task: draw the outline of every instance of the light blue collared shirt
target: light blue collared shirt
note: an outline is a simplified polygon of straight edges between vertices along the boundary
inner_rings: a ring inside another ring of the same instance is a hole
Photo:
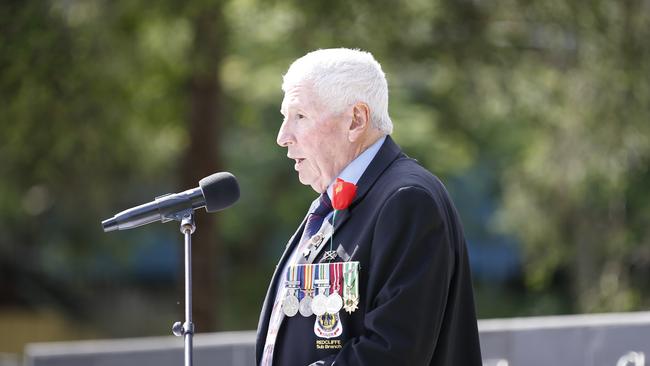
[[[383,136],[379,139],[358,156],[345,167],[337,177],[341,179],[356,185],[363,174],[380,149],[387,136]],[[330,199],[332,201],[333,193],[333,187],[336,180],[335,180],[327,187],[327,192]]]

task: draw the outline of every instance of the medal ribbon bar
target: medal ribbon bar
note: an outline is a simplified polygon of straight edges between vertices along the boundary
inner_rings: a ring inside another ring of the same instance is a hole
[[[359,301],[358,284],[358,276],[359,262],[345,262],[344,265],[344,308],[348,313],[352,313],[357,309]]]
[[[341,280],[342,269],[343,263],[341,262],[334,262],[329,264],[330,274],[330,294],[339,293],[337,294],[342,295]]]

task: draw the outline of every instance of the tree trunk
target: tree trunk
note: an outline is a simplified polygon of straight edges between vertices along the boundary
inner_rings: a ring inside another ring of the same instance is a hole
[[[194,44],[189,56],[192,60],[192,68],[189,78],[189,145],[181,169],[182,173],[183,187],[196,187],[199,179],[222,169],[219,138],[221,134],[223,113],[222,92],[219,77],[219,67],[221,63],[224,34],[223,19],[219,5],[214,4],[211,8],[198,10],[192,15],[194,34]],[[193,269],[193,317],[197,332],[216,331],[219,324],[219,273],[220,249],[218,233],[217,215],[208,215],[200,209],[195,217],[197,229],[193,235],[192,255]]]

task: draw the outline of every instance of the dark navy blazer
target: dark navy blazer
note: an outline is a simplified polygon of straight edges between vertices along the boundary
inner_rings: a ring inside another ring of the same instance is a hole
[[[343,246],[348,254],[354,253],[352,260],[360,262],[359,294],[360,298],[359,309],[350,314],[342,310],[340,316],[343,334],[324,342],[314,334],[315,316],[285,318],[279,331],[274,352],[274,366],[333,365],[438,365],[480,366],[481,358],[467,249],[459,217],[443,184],[414,160],[404,155],[389,136],[358,182],[357,195],[349,208],[337,213],[334,230],[334,247]],[[264,302],[257,331],[256,360],[260,363],[280,270],[276,269]],[[300,237],[304,226],[304,222],[288,244],[277,268],[282,268]],[[313,262],[322,260],[321,252]]]

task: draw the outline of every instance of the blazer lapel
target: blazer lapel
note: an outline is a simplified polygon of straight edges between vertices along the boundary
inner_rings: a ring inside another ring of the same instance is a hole
[[[314,249],[306,262],[311,264],[315,260],[326,245],[327,240],[350,218],[353,213],[355,206],[362,200],[379,177],[391,163],[401,155],[401,150],[395,143],[390,136],[387,136],[381,147],[361,177],[357,185],[357,192],[355,198],[348,208],[336,212],[333,226],[330,222],[331,218],[325,222],[324,227],[328,224],[332,226],[331,230],[323,232],[324,238],[320,246]],[[338,244],[334,242],[333,250],[338,249]]]
[[[300,226],[287,243],[284,251],[279,262],[276,266],[270,283],[268,288],[260,315],[257,330],[256,349],[257,363],[260,362],[268,329],[271,312],[277,289],[278,277],[284,267],[286,262],[291,255],[295,246],[300,239],[309,213],[304,218]]]

